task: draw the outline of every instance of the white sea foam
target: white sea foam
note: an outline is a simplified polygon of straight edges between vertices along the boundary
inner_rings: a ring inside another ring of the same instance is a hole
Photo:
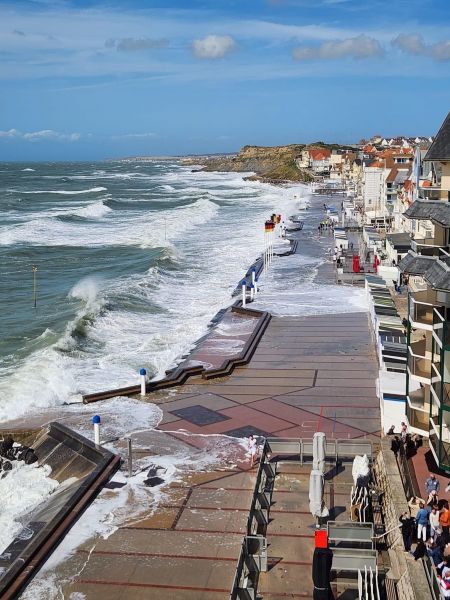
[[[172,499],[170,485],[184,479],[187,473],[196,471],[229,468],[237,459],[242,458],[242,448],[234,439],[221,435],[211,435],[193,436],[186,431],[186,443],[169,437],[163,432],[145,432],[133,436],[133,447],[140,447],[140,441],[147,447],[154,448],[157,458],[147,457],[140,461],[141,472],[137,472],[129,479],[120,473],[116,474],[112,481],[122,485],[114,489],[103,490],[64,538],[58,547],[58,551],[52,554],[22,595],[22,600],[56,600],[64,596],[65,590],[80,574],[99,541],[110,538],[123,523],[137,523],[150,513],[156,511],[161,502],[170,503]],[[148,487],[144,485],[149,464],[153,463],[162,468],[163,483],[155,487]],[[188,445],[190,438],[195,438],[196,442],[201,442],[202,448],[198,450]],[[75,552],[82,544],[89,552],[81,556]],[[72,592],[71,599],[75,600],[73,594],[79,592]],[[64,562],[64,568],[59,568]]]
[[[188,205],[167,210],[127,215],[126,219],[120,213],[97,229],[88,224],[63,222],[41,216],[27,222],[0,228],[0,245],[22,244],[27,243],[42,246],[116,246],[125,245],[129,246],[152,247],[165,246],[178,239],[187,231],[212,219],[217,213],[219,209],[218,205],[207,199],[199,199]],[[107,205],[102,208],[97,204],[75,210],[71,209],[62,212],[52,213],[51,218],[60,214],[76,214],[98,218],[114,212]]]
[[[81,217],[97,219],[101,218],[112,212],[112,209],[104,204],[102,200],[97,202],[89,205],[74,211],[73,214]]]
[[[365,291],[361,288],[315,282],[317,270],[323,262],[322,258],[295,254],[288,257],[275,258],[266,276],[261,278],[261,292],[252,306],[258,309],[267,310],[272,314],[280,316],[309,315],[329,314],[367,311],[368,307]],[[300,278],[294,274],[306,266],[310,268],[308,274]]]
[[[96,193],[104,191],[107,191],[107,188],[100,186],[82,190],[29,190],[15,190],[13,189],[8,191],[20,194],[32,195],[35,194],[47,194],[68,195],[68,196],[85,194]]]
[[[36,170],[32,168],[25,168],[21,170],[23,171],[21,172],[33,172]]]
[[[51,471],[49,466],[39,467],[36,463],[32,465],[26,465],[22,462],[12,461],[13,468],[0,481],[0,496],[1,500],[0,523],[0,555],[22,529],[21,519],[29,512],[36,507],[58,487],[58,482],[50,477]]]

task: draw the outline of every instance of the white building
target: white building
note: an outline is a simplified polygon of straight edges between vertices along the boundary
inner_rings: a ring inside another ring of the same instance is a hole
[[[379,228],[385,228],[389,227],[393,218],[388,209],[386,202],[386,180],[390,170],[384,166],[370,166],[363,169],[363,198],[365,218],[365,224]]]

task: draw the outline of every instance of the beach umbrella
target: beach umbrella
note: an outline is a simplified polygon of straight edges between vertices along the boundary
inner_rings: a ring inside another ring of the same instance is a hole
[[[325,433],[321,432],[316,432],[313,437],[313,470],[317,470],[323,473],[325,469],[326,451],[326,438]]]

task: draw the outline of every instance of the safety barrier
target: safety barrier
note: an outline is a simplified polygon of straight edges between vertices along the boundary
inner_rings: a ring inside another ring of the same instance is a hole
[[[335,440],[326,440],[326,459],[331,460],[337,465],[340,461],[351,460],[358,455],[367,455],[370,462],[372,458],[373,446],[371,440],[361,439],[339,439]],[[278,438],[269,438],[266,440],[267,450],[271,454],[292,456],[297,457],[302,466],[306,461],[312,460],[313,454],[313,439],[306,440],[294,438],[288,438],[284,439]]]

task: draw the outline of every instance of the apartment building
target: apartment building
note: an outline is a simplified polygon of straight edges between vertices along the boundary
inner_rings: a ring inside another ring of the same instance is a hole
[[[450,202],[450,112],[424,158],[434,164],[433,171],[441,174],[440,179],[433,182],[439,189],[439,200],[416,200],[403,215],[412,221],[413,238],[411,242],[411,249],[399,265],[401,271],[412,276],[408,300],[408,319],[407,334],[408,356],[406,386],[406,413],[410,430],[428,436],[433,457],[440,468],[450,471]]]

